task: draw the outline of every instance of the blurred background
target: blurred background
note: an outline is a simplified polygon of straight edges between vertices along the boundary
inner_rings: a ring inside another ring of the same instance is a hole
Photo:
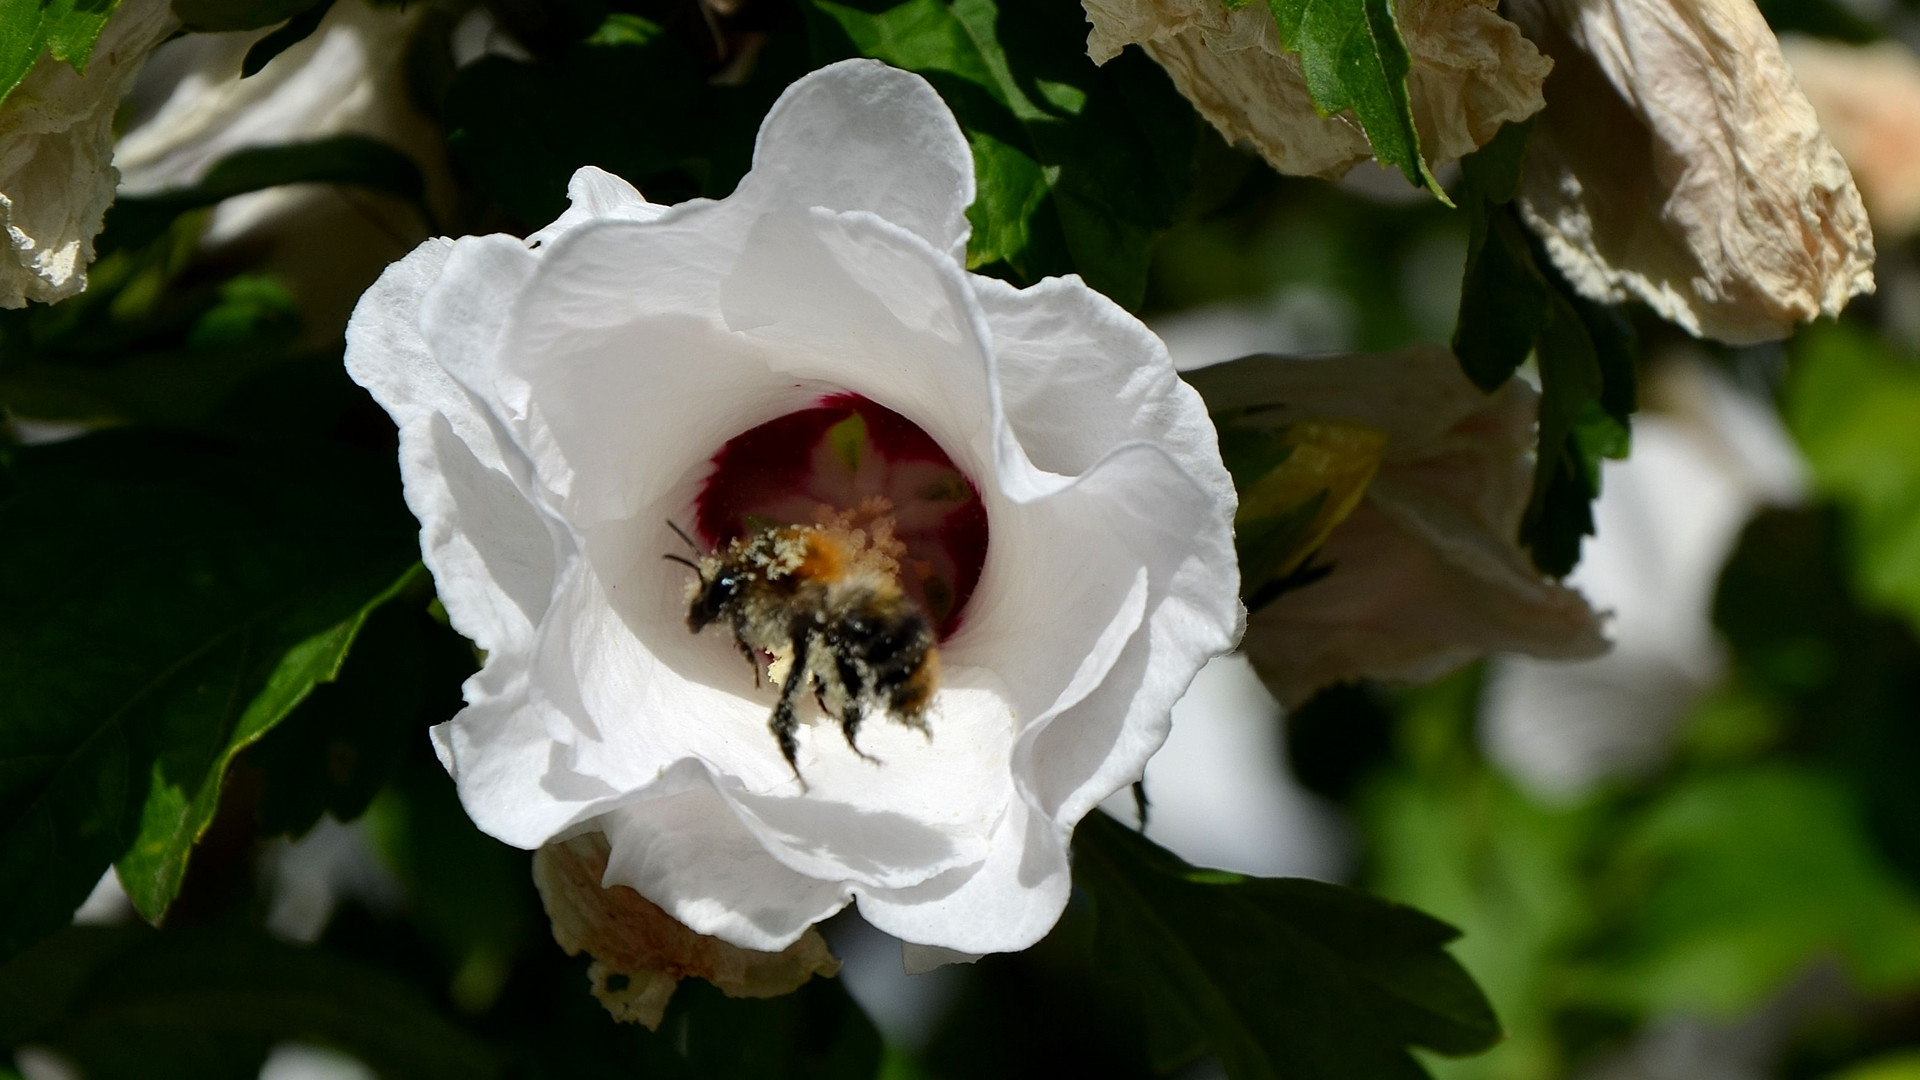
[[[1240,657],[1205,670],[1147,775],[1148,835],[1198,865],[1354,883],[1434,914],[1466,932],[1454,951],[1492,997],[1509,1037],[1484,1056],[1428,1062],[1442,1080],[1920,1080],[1920,257],[1920,9],[1900,0],[1776,0],[1764,5],[1837,145],[1848,156],[1876,223],[1879,293],[1782,344],[1736,349],[1703,343],[1637,312],[1642,399],[1629,458],[1606,464],[1594,536],[1569,581],[1610,616],[1611,655],[1573,664],[1494,656],[1426,687],[1340,685],[1285,715]],[[315,31],[245,82],[232,79],[263,32],[190,36],[161,47],[123,110],[118,159],[125,183],[87,293],[59,306],[0,312],[0,388],[13,440],[41,443],[111,422],[382,447],[392,431],[340,370],[340,334],[353,300],[385,264],[431,234],[526,229],[559,208],[534,172],[566,174],[595,144],[557,132],[522,174],[503,175],[474,116],[499,95],[560,92],[498,77],[566,37],[567,6],[336,2]],[[422,732],[458,708],[457,683],[476,663],[419,585],[417,603],[380,609],[344,674],[239,760],[169,923],[187,928],[250,925],[361,964],[432,1002],[445,1023],[424,1033],[454,1057],[483,1034],[525,1075],[823,1075],[863,1061],[888,1078],[1152,1074],[1145,1053],[1088,967],[1084,904],[1034,951],[906,976],[898,944],[846,913],[825,928],[846,968],[789,999],[734,1002],[690,980],[657,1035],[611,1023],[550,935],[522,853],[492,842],[469,825]],[[1194,205],[1154,246],[1142,312],[1185,368],[1244,354],[1383,351],[1451,337],[1467,241],[1464,217],[1368,165],[1338,184],[1281,177],[1206,133]],[[135,1063],[118,1056],[114,1024],[167,1025],[166,1008],[130,999],[68,1020],[58,1044],[15,1048],[12,1069],[29,1080],[83,1075],[257,1075],[278,1079],[372,1076],[368,1066],[321,1046],[181,1034],[176,1057]],[[231,152],[298,136],[368,136],[404,153],[419,185],[296,183],[224,198],[208,170]],[[657,200],[724,191],[745,163],[674,161],[617,162]],[[755,76],[724,48],[694,61],[745,81],[748,131],[790,64],[769,32]],[[249,779],[286,760],[315,763],[303,793],[263,793]],[[74,918],[89,923],[135,918],[110,874]],[[661,23],[698,38],[700,14],[739,6],[709,2]],[[1108,811],[1137,822],[1133,799],[1118,798]]]

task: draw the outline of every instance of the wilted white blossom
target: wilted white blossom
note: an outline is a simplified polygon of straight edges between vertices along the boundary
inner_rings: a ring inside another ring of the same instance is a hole
[[[1364,678],[1422,683],[1494,651],[1564,658],[1593,656],[1605,650],[1598,618],[1577,592],[1543,577],[1516,539],[1532,483],[1536,393],[1516,379],[1489,397],[1467,380],[1449,351],[1420,346],[1398,353],[1308,358],[1269,358],[1256,384],[1241,383],[1233,400],[1262,405],[1264,415],[1295,421],[1352,423],[1385,435],[1378,468],[1357,506],[1330,532],[1314,561],[1331,569],[1323,578],[1285,593],[1251,615],[1243,649],[1281,702],[1291,708],[1327,685]],[[1206,393],[1218,369],[1201,368],[1188,375]]]
[[[1273,14],[1262,1],[1231,8],[1221,0],[1082,0],[1090,22],[1089,55],[1104,64],[1129,44],[1138,44],[1167,70],[1177,87],[1229,141],[1248,141],[1281,173],[1335,177],[1373,154],[1359,123],[1347,112],[1324,118],[1312,106],[1299,56],[1283,50]],[[1408,94],[1423,155],[1431,165],[1456,159],[1484,144],[1505,122],[1523,119],[1542,108],[1541,86],[1551,66],[1513,24],[1501,18],[1493,0],[1399,0],[1394,15],[1409,54]]]
[[[0,252],[0,307],[19,308],[29,300],[54,302],[82,291],[106,210],[113,199],[118,176],[112,165],[112,124],[117,105],[150,51],[179,25],[167,0],[123,0],[103,29],[82,74],[66,63],[44,54],[0,106],[0,227],[5,231],[5,247]]]
[[[1556,63],[1530,147],[1520,194],[1521,211],[1563,273],[1583,294],[1606,303],[1638,299],[1694,334],[1738,344],[1785,337],[1798,322],[1837,313],[1854,294],[1872,291],[1873,242],[1864,209],[1842,157],[1821,131],[1814,109],[1796,86],[1777,41],[1751,0],[1511,0],[1509,13]]]
[[[964,271],[973,160],[957,122],[925,80],[870,61],[845,61],[792,85],[764,120],[750,171],[730,197],[660,207],[596,168],[575,174],[569,211],[527,240],[498,235],[428,242],[389,270],[361,301],[348,330],[347,368],[397,419],[406,494],[451,623],[487,652],[459,717],[435,730],[435,743],[477,825],[528,849],[597,829],[609,843],[603,885],[625,885],[690,929],[745,949],[776,953],[853,900],[869,922],[915,946],[908,960],[1025,948],[1047,932],[1067,902],[1069,834],[1084,813],[1134,780],[1167,733],[1170,709],[1206,660],[1231,648],[1242,622],[1231,533],[1235,496],[1203,404],[1144,325],[1073,277],[1020,289]],[[905,560],[941,629],[941,683],[925,716],[931,738],[876,715],[860,733],[863,759],[830,723],[800,723],[795,773],[767,729],[778,693],[723,633],[688,633],[689,569],[661,557],[685,552],[669,521],[717,543],[755,515],[852,511],[888,494]]]
[[[1900,42],[1887,41],[1858,45],[1791,35],[1780,42],[1798,84],[1812,103],[1823,129],[1850,168],[1877,234],[1884,238],[1905,238],[1920,229],[1920,58]]]

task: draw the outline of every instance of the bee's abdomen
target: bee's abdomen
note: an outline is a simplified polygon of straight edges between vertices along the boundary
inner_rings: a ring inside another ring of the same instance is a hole
[[[866,688],[897,714],[908,718],[924,710],[934,691],[938,668],[933,629],[923,614],[902,597],[891,603],[871,600],[837,621],[831,633],[836,651],[856,661],[866,674]]]

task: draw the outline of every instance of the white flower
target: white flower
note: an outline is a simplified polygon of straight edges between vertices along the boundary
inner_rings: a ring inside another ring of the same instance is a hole
[[[1904,238],[1920,230],[1920,57],[1896,40],[1859,45],[1795,36],[1782,39],[1781,45],[1797,82],[1817,112],[1820,124],[1850,168],[1877,233],[1884,238]]]
[[[1471,384],[1445,349],[1423,346],[1396,353],[1312,358],[1261,358],[1258,373],[1238,375],[1233,399],[1276,421],[1328,421],[1359,425],[1385,435],[1379,467],[1355,509],[1331,531],[1313,562],[1332,568],[1322,579],[1287,592],[1251,616],[1244,645],[1246,654],[1284,706],[1296,706],[1324,686],[1360,678],[1416,683],[1428,681],[1490,652],[1508,651],[1563,658],[1594,656],[1605,649],[1596,616],[1577,592],[1543,578],[1517,543],[1518,526],[1530,492],[1537,394],[1515,379],[1489,397]],[[1223,367],[1197,369],[1187,376],[1212,397],[1214,381],[1234,377]]]
[[[1359,124],[1347,113],[1321,117],[1311,101],[1299,56],[1282,49],[1273,13],[1259,0],[1232,9],[1220,0],[1082,0],[1090,23],[1089,55],[1103,64],[1135,42],[1168,71],[1176,86],[1229,141],[1248,140],[1279,172],[1337,177],[1373,153]],[[1454,160],[1484,144],[1505,122],[1523,119],[1542,108],[1541,84],[1552,66],[1513,25],[1500,17],[1492,0],[1402,0],[1394,6],[1397,25],[1409,53],[1408,94],[1424,157],[1432,164]]]
[[[925,81],[870,61],[846,61],[791,86],[764,121],[751,172],[728,199],[659,207],[595,168],[576,173],[568,212],[525,242],[501,235],[430,242],[390,269],[361,302],[348,331],[348,367],[400,424],[405,494],[422,524],[423,552],[454,625],[488,652],[462,713],[434,735],[470,814],[485,831],[524,848],[593,828],[609,838],[608,885],[626,884],[691,928],[749,950],[777,951],[853,899],[869,922],[911,943],[973,953],[1025,948],[1051,928],[1068,896],[1067,842],[1074,823],[1103,798],[1134,780],[1166,734],[1170,709],[1205,660],[1230,648],[1241,627],[1230,525],[1235,499],[1204,407],[1142,324],[1071,277],[1020,289],[963,271],[972,160],[958,125]],[[928,737],[877,717],[862,730],[862,761],[829,722],[800,726],[798,781],[767,730],[774,697],[723,633],[687,633],[687,570],[661,557],[683,551],[667,523],[710,525],[780,503],[797,513],[837,491],[840,504],[891,488],[908,552],[953,601]],[[940,499],[985,515],[956,526]]]
[[[0,251],[0,308],[19,308],[29,300],[53,302],[83,291],[94,245],[118,178],[110,163],[115,108],[149,52],[179,25],[166,0],[124,0],[99,35],[83,76],[65,63],[44,54],[0,106],[0,225],[7,241]]]
[[[1852,295],[1872,291],[1873,242],[1864,209],[1845,164],[1821,130],[1812,107],[1797,87],[1772,33],[1751,0],[1513,0],[1508,11],[1557,65],[1546,87],[1547,102],[1529,148],[1520,194],[1521,211],[1563,273],[1584,295],[1608,303],[1637,298],[1693,334],[1738,344],[1785,337],[1797,322],[1838,313]]]

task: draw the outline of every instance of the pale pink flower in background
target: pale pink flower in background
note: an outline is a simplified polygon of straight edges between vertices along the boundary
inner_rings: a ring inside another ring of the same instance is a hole
[[[1220,398],[1243,407],[1259,406],[1272,421],[1334,421],[1362,425],[1386,436],[1380,465],[1354,511],[1332,530],[1313,562],[1332,568],[1324,578],[1286,593],[1251,615],[1243,649],[1283,705],[1297,706],[1323,686],[1365,678],[1405,683],[1425,683],[1493,651],[1565,658],[1592,656],[1606,649],[1598,618],[1577,592],[1543,577],[1516,539],[1532,483],[1536,392],[1516,379],[1491,396],[1470,384],[1446,349],[1424,345],[1396,353],[1302,358],[1260,357],[1257,376],[1236,379]],[[1186,374],[1209,397],[1231,365],[1193,369]]]

